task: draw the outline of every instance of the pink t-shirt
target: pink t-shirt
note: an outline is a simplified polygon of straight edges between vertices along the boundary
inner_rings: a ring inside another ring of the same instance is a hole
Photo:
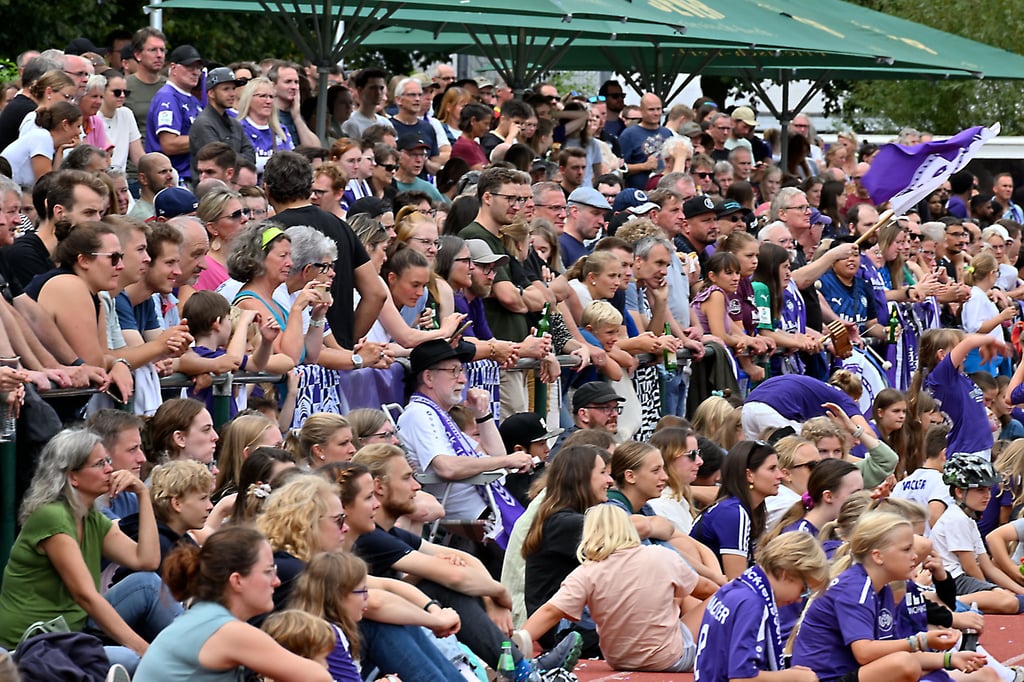
[[[105,120],[99,115],[95,115],[89,118],[90,128],[89,132],[84,135],[83,141],[87,144],[91,145],[108,152],[113,148],[106,135]]]
[[[206,258],[206,268],[199,276],[195,286],[195,290],[203,290],[216,291],[219,286],[229,278],[226,268],[211,257]]]
[[[607,662],[616,670],[661,671],[675,663],[684,653],[680,624],[680,612],[675,601],[689,595],[698,583],[699,577],[674,550],[656,545],[643,545],[618,551],[603,561],[587,561],[572,571],[548,603],[577,621],[581,617],[584,606],[588,606],[597,627]]]

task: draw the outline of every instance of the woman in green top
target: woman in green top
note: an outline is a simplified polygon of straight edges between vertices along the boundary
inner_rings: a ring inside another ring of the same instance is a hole
[[[0,647],[15,647],[24,631],[30,624],[63,616],[72,631],[84,630],[88,624],[141,657],[149,644],[125,619],[142,622],[151,617],[159,599],[159,578],[154,572],[160,561],[158,533],[147,487],[129,470],[114,471],[100,436],[88,430],[64,430],[50,441],[41,454],[32,484],[23,502],[19,519],[23,527],[14,545],[4,573],[0,602]],[[138,579],[147,586],[138,596],[124,599],[124,614],[109,600],[116,593],[101,594],[99,588],[101,557],[141,573]],[[94,507],[97,498],[105,494],[114,497],[125,492],[135,492],[139,501],[139,539],[137,544]],[[178,613],[170,613],[161,619],[168,623]],[[124,655],[117,657],[118,662],[126,662]]]

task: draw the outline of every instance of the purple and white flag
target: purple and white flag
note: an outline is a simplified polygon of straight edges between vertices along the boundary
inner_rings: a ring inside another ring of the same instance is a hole
[[[862,178],[861,182],[868,191],[873,203],[877,205],[888,201],[895,215],[900,215],[924,199],[954,173],[962,169],[985,142],[999,135],[1000,125],[996,123],[989,127],[978,126],[965,130],[946,140],[937,140],[911,146],[889,144],[881,147],[871,164],[871,168]]]

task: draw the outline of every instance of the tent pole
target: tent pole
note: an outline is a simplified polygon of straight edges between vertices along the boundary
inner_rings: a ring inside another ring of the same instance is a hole
[[[784,172],[787,168],[788,156],[789,126],[792,120],[793,116],[789,109],[790,80],[787,71],[783,69],[780,72],[780,84],[782,88],[782,103],[780,121],[780,165]]]

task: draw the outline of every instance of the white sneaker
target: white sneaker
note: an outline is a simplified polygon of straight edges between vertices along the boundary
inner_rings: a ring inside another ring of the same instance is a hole
[[[110,668],[104,682],[131,682],[131,677],[125,667],[120,664],[113,664]]]

